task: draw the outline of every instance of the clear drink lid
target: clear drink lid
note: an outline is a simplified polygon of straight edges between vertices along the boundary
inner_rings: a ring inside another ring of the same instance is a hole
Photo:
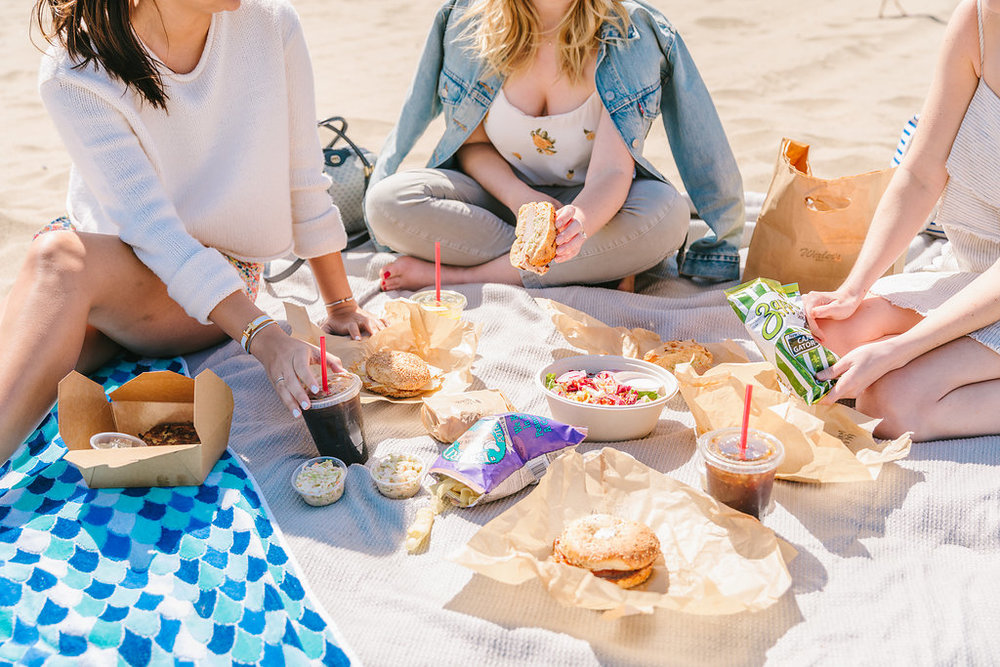
[[[742,431],[738,426],[706,432],[698,438],[698,450],[704,460],[717,468],[743,474],[752,474],[766,472],[777,468],[784,459],[784,448],[779,439],[768,433],[755,429],[749,429],[746,450],[747,460],[740,460],[739,455],[739,443]]]
[[[313,397],[310,393],[310,408],[322,408],[331,406],[351,399],[359,393],[362,385],[360,377],[352,373],[334,373],[328,375],[329,394]]]

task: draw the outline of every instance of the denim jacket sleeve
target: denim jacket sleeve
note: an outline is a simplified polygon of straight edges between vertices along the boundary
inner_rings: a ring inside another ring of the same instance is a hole
[[[699,215],[709,226],[711,234],[690,244],[679,261],[679,274],[714,281],[738,280],[740,275],[739,250],[745,219],[742,179],[722,125],[708,91],[680,35],[668,27],[660,25],[661,43],[671,71],[663,84],[661,95],[662,120],[679,173]]]
[[[438,11],[427,37],[423,52],[409,90],[402,106],[399,118],[381,148],[369,181],[369,187],[397,171],[400,165],[430,124],[442,112],[442,104],[437,93],[437,82],[444,60],[444,36],[450,13],[456,2],[447,2]],[[369,225],[369,232],[377,250],[388,252],[389,248],[379,243]]]
[[[442,105],[437,92],[437,82],[444,62],[444,39],[446,27],[455,2],[447,2],[438,11],[427,37],[422,55],[403,104],[398,120],[381,148],[370,182],[371,185],[394,173],[430,124],[442,112]]]

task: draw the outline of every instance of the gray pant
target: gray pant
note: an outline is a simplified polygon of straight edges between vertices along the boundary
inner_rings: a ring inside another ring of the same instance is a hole
[[[377,240],[398,253],[433,262],[435,241],[441,241],[441,263],[457,266],[479,265],[508,253],[515,238],[515,215],[487,192],[472,178],[460,171],[424,168],[397,172],[369,188],[365,202],[367,218]],[[625,204],[604,228],[585,241],[579,254],[567,262],[551,264],[551,271],[541,276],[522,270],[521,275],[524,287],[536,287],[610,282],[649,269],[679,249],[687,235],[690,217],[688,205],[672,185],[653,179],[637,178],[633,182]],[[572,203],[582,186],[544,186],[535,188],[565,203]]]

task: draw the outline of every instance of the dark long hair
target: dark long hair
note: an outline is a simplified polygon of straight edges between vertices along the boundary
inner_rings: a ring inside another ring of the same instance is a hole
[[[167,98],[156,63],[140,42],[131,25],[131,0],[36,0],[33,14],[41,33],[50,44],[58,43],[66,49],[76,68],[85,67],[92,63],[100,65],[112,76],[134,90],[155,108],[166,109]]]

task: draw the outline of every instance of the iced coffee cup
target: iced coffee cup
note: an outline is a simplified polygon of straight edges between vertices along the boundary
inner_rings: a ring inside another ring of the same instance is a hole
[[[369,453],[365,438],[360,397],[361,381],[358,376],[348,373],[329,374],[328,381],[329,390],[315,395],[310,394],[310,407],[302,413],[320,455],[336,457],[348,465],[355,463],[366,463]]]
[[[415,293],[410,299],[421,305],[421,309],[431,312],[436,312],[453,319],[459,320],[468,301],[462,293],[450,290],[440,290],[440,302],[434,289]]]
[[[758,518],[768,509],[776,470],[784,458],[784,450],[780,441],[772,435],[755,429],[748,429],[745,457],[741,457],[740,448],[741,428],[735,427],[707,432],[698,438],[698,451],[705,465],[707,491],[717,500],[737,510]]]

